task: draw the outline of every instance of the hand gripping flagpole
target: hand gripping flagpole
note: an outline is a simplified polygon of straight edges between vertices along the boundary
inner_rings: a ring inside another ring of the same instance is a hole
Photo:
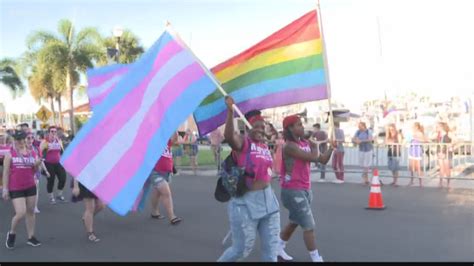
[[[223,89],[221,85],[214,76],[212,72],[209,71],[209,70],[202,62],[186,44],[180,37],[178,33],[172,29],[170,21],[166,21],[166,31],[176,38],[177,42],[178,41],[185,47],[189,50],[191,54],[194,58],[201,66],[205,71],[206,73],[211,79],[219,90],[224,96],[228,96],[228,93]],[[233,108],[244,122],[249,129],[253,129],[252,128],[251,124],[250,124],[236,104],[233,104]]]

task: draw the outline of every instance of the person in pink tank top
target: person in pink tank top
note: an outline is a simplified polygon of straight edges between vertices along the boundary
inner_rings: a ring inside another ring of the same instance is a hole
[[[278,255],[281,260],[288,261],[294,259],[285,252],[286,244],[297,227],[301,226],[303,230],[303,237],[308,251],[313,262],[324,262],[318,251],[316,245],[314,229],[315,224],[311,208],[312,196],[310,173],[310,162],[327,164],[331,156],[332,148],[329,148],[324,154],[320,154],[316,143],[310,142],[304,139],[304,128],[299,116],[293,115],[287,117],[283,120],[284,136],[286,143],[283,148],[283,158],[280,181],[281,189],[281,200],[283,205],[289,212],[289,224],[281,231],[278,249]]]
[[[6,141],[7,137],[6,133],[2,131],[1,133],[0,131],[0,189],[3,189],[3,177],[2,179],[3,173],[3,163],[5,155],[10,153],[11,146],[6,144]]]
[[[49,195],[51,204],[55,204],[57,199],[60,202],[66,202],[66,201],[63,195],[63,190],[65,186],[66,182],[66,171],[60,163],[60,158],[63,151],[64,150],[62,142],[59,138],[57,134],[57,129],[54,125],[49,128],[49,133],[48,137],[44,139],[40,146],[40,149],[45,159],[45,164],[50,176],[47,181],[47,191]],[[56,176],[58,180],[58,194],[56,199],[53,192]]]
[[[16,228],[21,219],[26,218],[26,225],[28,237],[27,244],[35,247],[42,244],[34,237],[35,229],[35,213],[34,211],[36,199],[36,188],[34,176],[42,161],[35,152],[27,149],[26,142],[26,133],[22,131],[16,131],[14,135],[15,142],[9,153],[5,155],[4,161],[3,178],[4,186],[2,195],[4,200],[11,199],[16,215],[12,218],[11,227],[7,234],[6,247],[9,249],[13,249],[15,245],[16,233]]]
[[[225,250],[217,262],[235,262],[243,259],[249,255],[253,248],[257,232],[260,237],[262,261],[271,262],[277,262],[277,252],[278,238],[280,231],[280,214],[278,201],[271,186],[272,166],[272,155],[265,142],[265,122],[259,110],[248,111],[245,116],[252,128],[247,130],[248,134],[244,136],[235,134],[234,125],[234,100],[228,95],[225,100],[227,107],[227,116],[224,136],[231,149],[238,166],[245,169],[244,176],[248,190],[244,195],[231,197],[228,206],[229,223],[231,228],[232,246]]]
[[[50,177],[49,173],[46,168],[43,161],[42,161],[40,166],[38,170],[36,171],[35,176],[35,181],[37,192],[35,207],[35,213],[40,213],[39,209],[38,209],[39,189],[39,184],[41,175],[41,171],[44,171],[47,177]],[[27,130],[26,144],[28,150],[33,151],[41,158],[41,154],[38,149],[34,145],[34,135],[31,130]]]
[[[160,214],[159,206],[159,202],[162,201],[168,216],[170,224],[175,225],[179,224],[182,220],[182,219],[176,216],[174,212],[172,196],[169,184],[171,181],[171,176],[173,172],[173,157],[171,148],[173,144],[177,142],[178,138],[177,131],[168,142],[167,146],[150,174],[148,181],[152,186],[151,202],[152,208],[151,218],[160,220],[164,218],[164,216]]]

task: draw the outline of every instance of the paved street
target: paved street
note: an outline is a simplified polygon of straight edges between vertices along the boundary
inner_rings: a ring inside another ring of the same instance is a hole
[[[144,213],[131,213],[125,217],[119,217],[108,209],[97,216],[95,230],[102,241],[94,245],[87,241],[81,219],[83,203],[71,203],[50,205],[46,202],[45,183],[41,187],[40,213],[37,217],[37,236],[43,243],[42,247],[33,248],[26,245],[26,230],[23,222],[18,231],[16,248],[11,252],[4,247],[4,239],[9,226],[12,210],[10,202],[0,202],[0,236],[2,243],[0,250],[0,260],[5,262],[18,261],[40,262],[49,261],[186,261],[190,262],[215,261],[225,249],[220,243],[228,230],[226,205],[213,200],[213,194],[216,178],[205,172],[199,176],[190,176],[183,170],[180,175],[175,177],[172,184],[176,213],[184,219],[180,225],[172,226],[165,220],[153,220],[149,218],[149,206]],[[450,192],[436,188],[398,187],[383,186],[382,191],[387,209],[382,211],[365,210],[370,189],[359,184],[349,182],[342,185],[327,183],[313,183],[314,201],[313,205],[317,226],[317,238],[320,252],[326,261],[344,262],[359,261],[474,261],[474,191],[470,189],[455,189]],[[288,253],[298,261],[309,261],[309,256],[304,246],[299,228],[288,244]],[[257,240],[255,249],[246,261],[259,261],[259,244]],[[282,224],[287,222],[288,211],[282,210]],[[279,185],[274,181],[273,186],[279,195]]]

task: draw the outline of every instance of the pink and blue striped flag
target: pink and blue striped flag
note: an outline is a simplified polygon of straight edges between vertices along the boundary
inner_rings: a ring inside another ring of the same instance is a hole
[[[202,66],[179,38],[166,30],[150,49],[135,63],[130,67],[106,98],[95,106],[93,117],[82,128],[62,156],[61,162],[69,173],[106,203],[116,213],[124,215],[131,210],[147,178],[166,147],[168,140],[179,126],[216,87],[213,78],[206,74],[207,69]]]
[[[107,97],[110,93],[115,87],[120,80],[128,71],[132,65],[118,64],[97,68],[89,69],[86,74],[87,74],[88,85],[87,92],[89,99],[89,104],[92,110]]]

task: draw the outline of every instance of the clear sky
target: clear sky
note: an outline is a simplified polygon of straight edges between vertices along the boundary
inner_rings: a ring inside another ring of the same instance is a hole
[[[440,98],[470,94],[474,89],[474,33],[472,35],[474,0],[322,0],[321,3],[333,98],[356,110],[364,100],[381,97],[386,93],[390,98],[410,90]],[[0,0],[0,57],[18,57],[26,49],[25,42],[27,36],[34,30],[45,30],[56,31],[57,23],[62,18],[69,18],[80,28],[87,26],[97,27],[103,34],[110,33],[114,26],[120,25],[131,30],[138,35],[145,47],[149,47],[161,35],[166,20],[170,21],[176,30],[209,68],[240,52],[316,7],[317,0],[28,0]],[[0,86],[0,103],[5,95]]]

